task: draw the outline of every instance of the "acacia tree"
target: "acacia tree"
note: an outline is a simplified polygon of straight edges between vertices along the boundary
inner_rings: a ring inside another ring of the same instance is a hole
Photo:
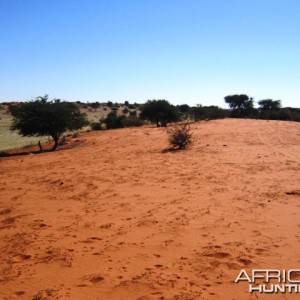
[[[274,110],[272,111],[279,110],[281,107],[281,100],[263,99],[265,100],[262,100],[258,101],[260,111],[261,109],[261,111]]]
[[[243,94],[239,94],[241,95],[235,94],[237,95],[229,95],[224,98],[226,103],[227,103],[232,110],[232,115],[235,117],[245,117],[249,116],[250,113],[254,111],[253,100],[253,98],[249,97],[250,96]]]
[[[176,107],[179,111],[182,119],[187,119],[189,116],[191,109],[191,107],[187,104],[183,104],[181,105],[177,105]]]
[[[63,133],[69,130],[76,130],[81,128],[88,123],[84,114],[81,113],[79,109],[74,103],[64,102],[58,99],[48,101],[48,94],[42,97],[38,97],[34,100],[27,102],[17,104],[11,107],[10,111],[13,117],[13,123],[10,130],[16,130],[23,136],[51,136],[54,141],[53,151],[58,147],[59,140]]]
[[[99,102],[97,101],[98,102],[94,102],[90,104],[91,108],[93,108],[96,113],[96,110],[101,106]]]
[[[166,127],[169,122],[174,122],[179,120],[179,113],[178,109],[167,101],[165,100],[148,100],[143,106],[141,110],[141,115],[140,115],[142,119],[145,119],[156,123],[157,127],[163,126]]]

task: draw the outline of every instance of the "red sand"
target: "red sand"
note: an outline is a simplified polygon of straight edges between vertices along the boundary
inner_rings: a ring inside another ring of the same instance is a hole
[[[262,295],[257,293],[249,294],[247,282],[233,283],[241,269],[300,269],[299,245],[300,241],[300,123],[228,119],[193,124],[195,141],[189,150],[172,153],[161,153],[167,146],[166,132],[161,128],[140,128],[93,132],[79,136],[81,141],[76,148],[40,154],[5,158],[0,158],[0,299],[253,299],[297,299],[297,294]]]

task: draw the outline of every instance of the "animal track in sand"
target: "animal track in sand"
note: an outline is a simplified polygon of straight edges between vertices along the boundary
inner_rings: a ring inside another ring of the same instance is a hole
[[[95,237],[90,237],[84,240],[78,241],[81,243],[93,243],[97,241],[101,241],[102,239],[103,238]]]
[[[218,258],[223,258],[230,257],[231,255],[231,254],[224,252],[218,252],[214,253],[210,253],[206,254],[206,256]]]
[[[19,297],[24,295],[25,293],[25,291],[18,291],[14,293],[15,295]]]
[[[9,208],[5,208],[7,209],[4,209],[0,211],[0,215],[6,215],[11,213],[12,211],[13,210]]]
[[[160,264],[153,265],[157,268],[163,268],[164,266]]]
[[[295,190],[291,191],[285,192],[286,195],[289,195],[300,196],[300,190]]]
[[[15,223],[16,219],[16,217],[9,217],[5,218],[2,222],[2,224],[7,225],[11,225]]]
[[[137,298],[135,299],[137,300],[153,300],[153,297],[145,296],[141,296]]]
[[[53,299],[57,299],[61,298],[59,294],[59,290],[53,289],[47,289],[45,290],[40,290],[32,299],[32,300],[36,300]],[[52,298],[49,298],[50,297]]]
[[[262,248],[256,248],[255,250],[256,254],[259,254],[257,255],[265,253],[267,250]]]
[[[107,229],[111,227],[114,223],[107,223],[102,225],[101,224],[100,228],[105,229]]]
[[[18,254],[14,256],[13,256],[12,260],[15,264],[16,263],[28,260],[31,258],[31,255],[22,254]]]
[[[36,220],[34,220],[30,225],[30,227],[34,229],[39,229],[41,228],[52,227],[43,222],[45,220],[38,219]]]
[[[164,246],[168,246],[172,244],[173,242],[174,244],[174,240],[170,239],[171,240],[165,240],[164,242]]]
[[[80,284],[76,286],[80,287],[84,287],[100,283],[101,282],[104,280],[104,277],[99,274],[93,274],[91,275],[87,275],[82,278],[83,282],[83,283]]]
[[[105,279],[101,276],[97,275],[94,275],[89,279],[92,284],[96,284],[104,280]]]
[[[247,266],[253,263],[250,259],[247,259],[241,258],[237,260],[239,261],[238,262],[242,263],[243,265]]]

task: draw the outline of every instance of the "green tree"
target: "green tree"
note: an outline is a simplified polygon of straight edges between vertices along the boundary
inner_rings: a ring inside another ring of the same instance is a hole
[[[51,136],[54,141],[53,151],[58,147],[59,140],[63,133],[69,130],[77,130],[88,124],[85,115],[81,113],[76,104],[62,101],[57,99],[48,102],[48,94],[43,97],[38,97],[34,100],[27,102],[17,104],[11,107],[10,111],[13,117],[13,123],[10,130],[16,130],[23,136]]]
[[[163,126],[166,127],[169,122],[175,122],[179,120],[179,111],[176,107],[165,100],[148,100],[143,106],[141,110],[141,118],[156,123],[157,127]]]
[[[181,104],[183,105],[178,105],[176,106],[180,113],[182,119],[187,119],[189,116],[191,109],[191,107],[187,104]]]
[[[96,113],[96,110],[101,106],[99,102],[97,101],[98,102],[94,102],[90,104],[91,108],[93,108]]]
[[[203,120],[207,120],[218,119],[224,118],[228,116],[228,111],[217,106],[205,106],[197,105],[197,106],[192,108],[191,111],[192,111],[192,115],[195,121]]]
[[[232,116],[235,117],[247,117],[252,113],[255,111],[253,104],[253,98],[249,97],[250,96],[243,94],[239,94],[241,95],[235,94],[237,95],[229,95],[224,98],[226,103],[229,105],[230,109],[232,109]]]
[[[201,104],[197,104],[197,105],[191,108],[191,115],[194,120],[195,121],[197,122],[198,121],[202,119],[203,119],[203,115],[202,106]]]
[[[265,100],[262,100],[258,101],[259,109],[262,111],[273,110],[271,111],[279,110],[281,107],[281,100],[263,99]]]

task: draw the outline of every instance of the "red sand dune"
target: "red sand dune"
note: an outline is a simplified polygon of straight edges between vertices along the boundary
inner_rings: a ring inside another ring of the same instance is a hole
[[[297,299],[299,294],[288,294],[266,295],[255,293],[249,295],[247,282],[235,283],[234,281],[241,269],[300,269],[300,123],[269,121],[227,119],[193,124],[194,144],[186,151],[162,153],[168,144],[164,129],[147,127],[96,132],[80,135],[81,142],[75,148],[34,155],[0,158],[0,299],[194,299]]]

